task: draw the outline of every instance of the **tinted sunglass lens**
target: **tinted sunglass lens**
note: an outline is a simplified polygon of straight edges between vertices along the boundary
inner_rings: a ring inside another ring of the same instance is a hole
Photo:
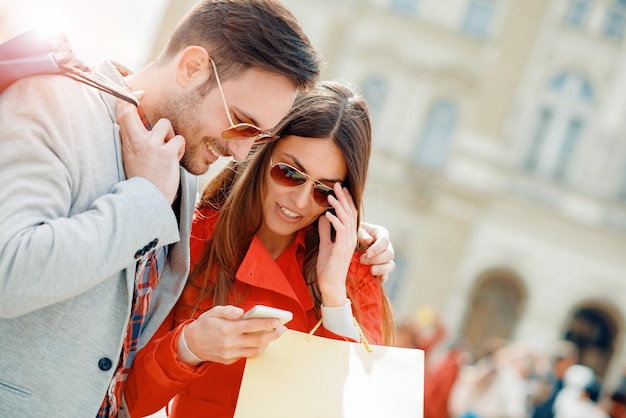
[[[279,183],[279,184],[292,187],[301,185],[305,183],[306,179],[304,175],[295,169],[285,164],[277,164],[271,167],[270,174],[273,179]]]
[[[257,127],[253,125],[247,124],[240,124],[223,131],[222,135],[225,139],[248,138],[256,136],[263,132]]]
[[[313,190],[314,200],[321,206],[325,207],[330,205],[328,201],[328,196],[331,195],[334,197],[336,197],[334,192],[332,188],[326,186],[320,185],[316,185]]]
[[[270,167],[270,176],[279,184],[290,187],[294,187],[302,185],[307,182],[307,176],[295,168],[283,163],[278,163]],[[315,202],[323,207],[329,207],[328,196],[331,195],[336,197],[333,188],[316,181],[312,191]]]

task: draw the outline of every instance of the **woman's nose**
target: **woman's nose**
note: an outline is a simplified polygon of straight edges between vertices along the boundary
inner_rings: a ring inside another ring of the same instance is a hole
[[[313,185],[309,180],[303,185],[299,186],[296,188],[294,188],[295,197],[294,200],[297,207],[302,208],[306,207],[311,204],[312,190]]]

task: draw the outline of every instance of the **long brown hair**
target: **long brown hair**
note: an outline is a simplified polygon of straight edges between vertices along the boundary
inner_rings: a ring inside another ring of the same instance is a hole
[[[238,303],[245,295],[229,295],[238,268],[245,256],[255,234],[262,222],[263,215],[261,204],[266,176],[269,169],[273,144],[269,144],[254,151],[246,162],[233,162],[218,174],[205,188],[199,206],[220,209],[220,217],[200,259],[195,266],[190,276],[190,283],[196,275],[205,274],[197,305],[204,298],[213,298],[214,304]],[[291,135],[310,138],[331,138],[342,154],[347,168],[347,175],[343,184],[349,191],[359,211],[359,221],[371,147],[371,127],[367,107],[363,98],[354,94],[349,87],[335,82],[323,82],[315,90],[300,94],[297,98],[291,111],[277,127],[277,133],[282,137]],[[316,265],[319,246],[319,235],[316,221],[305,233],[305,257],[303,269],[305,279],[315,303],[315,309],[318,316],[322,300],[317,281]],[[388,300],[384,297],[384,341],[390,342],[394,327]],[[358,321],[358,306],[354,306]]]
[[[195,5],[178,24],[164,49],[156,61],[161,64],[168,62],[179,52],[188,46],[200,46],[206,49],[220,70],[220,76],[225,80],[241,74],[249,68],[255,68],[286,76],[299,89],[311,88],[319,76],[321,59],[295,17],[286,7],[276,0],[202,0]],[[214,79],[210,79],[207,84],[212,84]]]

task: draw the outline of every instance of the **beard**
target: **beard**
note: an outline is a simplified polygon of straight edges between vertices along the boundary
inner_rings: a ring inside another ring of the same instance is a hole
[[[210,139],[201,136],[200,113],[200,107],[203,97],[197,89],[192,95],[171,95],[168,97],[162,97],[161,101],[163,104],[155,113],[155,119],[158,120],[164,118],[170,121],[172,127],[175,134],[183,136],[185,140],[185,152],[179,164],[192,174],[197,175],[204,174],[207,170],[206,163],[203,159],[202,155],[206,153],[206,143]]]

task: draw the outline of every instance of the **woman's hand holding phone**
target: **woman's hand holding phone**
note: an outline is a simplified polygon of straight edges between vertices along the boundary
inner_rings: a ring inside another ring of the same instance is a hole
[[[357,244],[357,226],[358,211],[348,190],[336,182],[333,188],[336,197],[329,195],[328,200],[332,207],[332,211],[326,211],[320,218],[318,222],[320,241],[317,263],[318,282],[324,306],[330,307],[346,305],[346,289],[345,282],[350,263]],[[335,231],[335,238],[331,240],[331,226]]]
[[[211,361],[228,365],[233,363],[242,358],[248,358],[257,356],[265,350],[268,344],[280,337],[286,330],[280,319],[272,318],[252,318],[243,320],[244,312],[241,308],[233,306],[215,306],[201,315],[194,321],[186,325],[184,332],[186,342],[190,351],[202,361]]]

